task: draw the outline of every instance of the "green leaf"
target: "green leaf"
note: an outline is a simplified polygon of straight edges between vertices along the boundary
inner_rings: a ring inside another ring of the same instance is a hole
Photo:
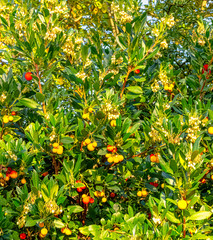
[[[69,144],[74,142],[73,138],[69,137],[65,137],[61,138],[61,143],[65,144]]]
[[[175,217],[173,213],[168,211],[166,215],[166,216],[168,219],[170,221],[174,223],[180,223],[180,220]]]
[[[33,100],[31,99],[26,98],[22,98],[21,101],[20,99],[18,105],[23,105],[30,108],[38,108],[41,106]]]
[[[77,205],[71,205],[73,206],[68,206],[68,211],[69,209],[70,214],[73,213],[78,213],[83,211],[84,210],[81,206]]]
[[[37,220],[29,219],[28,219],[25,224],[25,227],[31,227],[36,225],[37,224]]]
[[[43,102],[45,99],[45,95],[39,92],[36,93],[36,99],[37,97],[38,101]]]
[[[143,92],[142,88],[138,86],[130,86],[126,88],[128,89],[128,90],[133,93],[138,94],[142,94]]]
[[[56,228],[64,228],[65,226],[65,225],[62,221],[57,219],[58,220],[54,220],[54,222],[53,222]]]
[[[199,212],[198,212],[192,215],[187,218],[187,222],[189,220],[203,220],[208,218],[213,214],[211,212],[207,211],[201,211]]]

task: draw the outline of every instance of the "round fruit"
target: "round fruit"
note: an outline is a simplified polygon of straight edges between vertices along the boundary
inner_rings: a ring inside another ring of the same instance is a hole
[[[92,144],[94,148],[97,147],[97,142],[95,140]]]
[[[44,177],[48,175],[49,173],[47,172],[49,171],[45,172],[41,175]]]
[[[40,224],[39,222],[39,227],[43,228],[44,227],[44,223],[42,221]]]
[[[5,181],[9,181],[10,179],[9,175],[8,177],[7,175],[4,179]]]
[[[65,235],[71,235],[72,233],[72,232],[69,228],[65,228],[65,232],[64,230]]]
[[[57,154],[61,155],[63,152],[63,147],[61,146],[59,146],[57,150]]]
[[[212,135],[213,135],[213,127],[212,126],[208,128],[208,133]]]
[[[9,121],[13,121],[13,117],[11,116],[8,117]]]
[[[97,198],[99,196],[99,192],[97,191],[95,191],[94,194]]]
[[[149,193],[145,190],[143,190],[141,191],[142,197],[146,197],[148,194]]]
[[[5,124],[9,122],[9,120],[8,116],[5,115],[3,118],[3,121]]]
[[[89,202],[92,203],[90,204],[94,203],[94,199],[92,198],[91,197]]]
[[[142,197],[142,191],[138,191],[137,194],[138,197]]]
[[[111,198],[113,198],[117,195],[113,192],[111,192],[110,195]]]
[[[113,151],[114,147],[115,146],[108,145],[107,148],[108,151],[111,152]]]
[[[83,198],[87,197],[87,195],[85,194],[83,194],[82,197]]]
[[[61,228],[61,233],[65,233],[66,228],[64,227],[65,228]]]
[[[53,153],[57,153],[58,149],[54,148],[52,150]]]
[[[16,115],[16,112],[14,111],[13,110],[11,114],[14,116]]]
[[[42,228],[41,231],[42,236],[43,235],[47,235],[48,231],[46,228]]]
[[[90,151],[94,151],[95,148],[94,147],[92,143],[91,142],[88,146],[87,144],[87,149]]]
[[[26,239],[26,237],[27,237],[25,233],[22,233],[19,235],[20,239]]]
[[[116,157],[115,155],[114,159],[114,163],[118,163],[120,161],[117,155]]]
[[[112,151],[113,153],[117,152],[117,147],[114,146],[113,150]]]
[[[110,163],[112,163],[114,161],[114,157],[109,157],[107,161]]]
[[[88,110],[91,114],[94,110],[93,109],[93,108],[90,107]]]
[[[163,187],[165,186],[163,182],[161,185],[161,188],[165,188]]]
[[[80,188],[82,189],[86,189],[86,186],[85,185]]]
[[[14,170],[12,170],[10,174],[10,176],[13,180],[14,179],[18,177],[18,173]]]
[[[84,190],[81,188],[77,188],[77,192],[82,192]]]
[[[187,201],[183,200],[179,200],[178,203],[178,208],[183,210],[184,209],[188,208],[187,207]]]
[[[150,154],[150,161],[152,162],[156,162],[156,158],[155,154]]]
[[[85,204],[89,204],[90,200],[90,197],[88,196],[84,198],[83,199],[83,203]]]
[[[105,198],[104,196],[102,199],[102,203],[103,201],[105,203],[107,200],[106,196]]]
[[[137,74],[141,73],[140,72],[140,69],[136,69],[135,72]]]
[[[89,119],[89,114],[87,113],[88,114],[83,114],[82,117],[84,119]]]
[[[54,143],[53,144],[53,148],[58,148],[59,146],[60,145],[56,142]]]
[[[84,142],[85,142],[86,146],[87,145],[91,143],[91,140],[87,138]]]
[[[26,183],[26,181],[23,177],[23,179],[21,179],[21,183],[24,184]]]
[[[213,175],[211,175],[211,180],[213,180]]]
[[[113,127],[117,126],[116,125],[116,120],[111,120],[110,125]]]
[[[99,195],[100,197],[104,197],[105,194],[104,191],[100,192]]]
[[[27,72],[25,75],[25,79],[28,81],[32,80],[32,73],[31,72]]]
[[[107,158],[111,157],[112,154],[108,153],[104,156]]]
[[[120,229],[116,227],[115,229],[114,227],[114,231],[116,231]]]
[[[123,155],[118,155],[118,157],[119,161],[123,161],[124,159]]]

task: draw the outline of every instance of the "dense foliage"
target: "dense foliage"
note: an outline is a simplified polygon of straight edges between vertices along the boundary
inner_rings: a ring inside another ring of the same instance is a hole
[[[213,51],[212,4],[207,1],[169,0],[150,1],[146,6],[142,0],[96,0],[92,1],[24,0],[20,1],[0,0],[0,57],[1,63],[0,76],[0,239],[94,239],[98,240],[123,239],[173,239],[212,239],[213,167],[213,81],[212,75]]]

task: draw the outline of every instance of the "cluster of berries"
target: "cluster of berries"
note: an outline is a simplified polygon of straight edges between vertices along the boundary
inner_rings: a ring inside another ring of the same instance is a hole
[[[80,187],[77,188],[77,192],[79,192],[79,193],[86,189],[86,188],[85,184],[84,186]],[[76,183],[82,183],[83,184],[80,180],[77,180]]]
[[[65,227],[61,229],[61,232],[65,234],[66,235],[71,235],[72,233],[72,231],[67,227]]]
[[[95,141],[91,142],[91,141],[88,137],[83,143],[84,146],[87,146],[87,149],[90,151],[94,151],[95,149],[96,146],[97,148],[97,142]]]
[[[61,146],[57,143],[53,143],[53,147],[52,152],[55,153],[59,154],[60,156],[63,152],[63,146]]]
[[[39,236],[41,238],[45,238],[48,233],[48,232],[47,228],[43,227],[45,228],[42,228],[40,233]]]
[[[142,191],[138,191],[137,194],[138,197],[143,197],[143,198],[147,197],[148,193],[144,188]]]
[[[107,148],[108,151],[113,153],[111,154],[112,153],[108,153],[104,156],[106,157],[108,162],[111,163],[118,163],[124,160],[124,157],[123,156],[116,153],[117,151],[117,147],[115,146],[108,145]]]
[[[164,86],[164,90],[167,91],[172,92],[174,87],[174,84],[167,84]]]
[[[18,177],[18,173],[14,170],[11,169],[13,168],[8,167],[7,172],[6,170],[6,174],[5,181],[9,181],[11,179],[9,178],[16,179]]]
[[[103,191],[99,192],[101,191],[95,191],[94,194],[96,197],[102,197],[102,202],[106,202],[107,200],[107,198],[105,196],[105,192]]]
[[[13,120],[13,116],[4,115],[3,118],[3,123],[5,123],[5,124],[9,122],[12,122]]]
[[[86,120],[89,120],[90,114],[91,113],[95,112],[94,111],[94,109],[90,107],[89,107],[87,111],[82,115],[82,118]]]
[[[159,163],[159,158],[157,153],[155,154],[150,154],[150,161],[152,162]]]
[[[89,196],[85,194],[83,194],[82,197],[82,202],[85,204],[87,204],[92,203],[90,204],[94,203],[94,199]]]

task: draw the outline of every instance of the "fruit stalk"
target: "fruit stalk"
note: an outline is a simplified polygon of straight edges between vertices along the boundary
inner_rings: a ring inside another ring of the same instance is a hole
[[[41,81],[39,73],[38,65],[36,64],[35,63],[36,73],[39,80],[38,85],[39,83],[39,90],[42,95],[43,93],[41,83]],[[46,114],[46,111],[45,102],[42,102],[42,105],[44,114]]]

